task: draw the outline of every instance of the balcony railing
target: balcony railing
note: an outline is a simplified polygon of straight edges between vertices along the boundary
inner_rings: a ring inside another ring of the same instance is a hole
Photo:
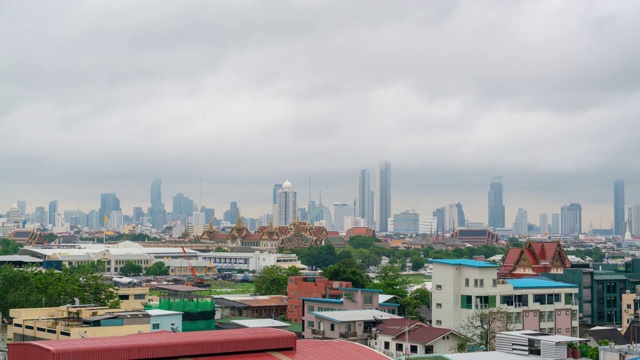
[[[312,335],[324,336],[325,335],[325,331],[324,330],[312,329]]]
[[[346,332],[340,333],[340,337],[343,338],[352,338],[357,337],[357,332],[355,331],[351,331],[353,332]]]

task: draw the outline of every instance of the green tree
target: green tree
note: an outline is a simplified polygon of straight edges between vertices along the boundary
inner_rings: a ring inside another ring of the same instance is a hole
[[[229,252],[229,250],[219,246],[217,247],[212,251],[215,252]]]
[[[142,274],[143,273],[143,269],[141,265],[136,264],[129,260],[130,261],[126,261],[122,268],[120,270],[120,274],[124,276],[138,276]]]
[[[431,291],[430,293],[427,289],[421,288],[419,288],[411,292],[409,296],[415,299],[421,305],[423,305],[429,308],[431,308]]]
[[[424,322],[425,320],[421,313],[420,314],[419,308],[421,304],[414,297],[408,296],[400,300],[399,315],[409,319],[414,319],[419,321]]]
[[[170,269],[168,265],[167,267],[164,262],[155,262],[146,270],[145,275],[150,276],[160,276],[169,275],[169,273]]]
[[[290,266],[286,269],[276,265],[272,265],[263,268],[259,275],[256,278],[254,283],[256,291],[259,295],[286,295],[287,292],[288,276],[299,276],[300,272],[298,268],[294,266]]]
[[[407,294],[406,286],[409,284],[406,278],[402,276],[400,267],[388,264],[383,266],[382,266],[376,277],[376,282],[373,286],[382,290],[384,294],[395,295],[401,298],[405,298]]]
[[[345,259],[324,269],[322,273],[328,279],[336,281],[347,281],[351,282],[353,287],[358,288],[366,288],[371,284],[371,280],[363,270],[360,264],[358,264],[354,259]]]
[[[460,326],[459,332],[468,338],[467,345],[483,349],[483,351],[491,351],[495,350],[495,342],[497,333],[503,331],[509,331],[513,328],[511,315],[502,308],[487,308],[483,309],[476,309],[466,318]]]
[[[369,249],[376,246],[375,243],[382,243],[376,237],[356,235],[351,237],[348,241],[348,246],[349,246],[355,249]]]
[[[0,239],[0,255],[13,255],[18,254],[19,250],[24,246],[14,241],[5,238],[1,238],[3,239]]]
[[[424,257],[420,256],[415,256],[411,258],[411,267],[412,271],[418,271],[423,268],[426,263],[426,259]]]

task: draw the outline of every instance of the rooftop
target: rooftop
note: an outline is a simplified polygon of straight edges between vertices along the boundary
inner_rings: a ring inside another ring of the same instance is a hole
[[[521,279],[511,279],[507,280],[509,284],[513,286],[514,289],[541,289],[546,288],[550,289],[555,288],[576,288],[577,286],[573,284],[564,283],[551,280],[542,279],[536,278],[523,278]]]
[[[378,310],[370,309],[364,310],[357,310],[335,311],[309,312],[317,317],[325,319],[339,323],[346,322],[361,321],[381,319],[396,319],[402,317],[394,315]]]
[[[247,319],[245,320],[232,320],[231,322],[246,328],[255,328],[276,327],[283,327],[287,328],[291,325],[288,323],[272,319]]]
[[[343,300],[334,299],[316,298],[310,298],[304,297],[300,300],[319,302],[328,303],[342,304],[343,302]]]
[[[433,259],[428,262],[456,266],[464,266],[482,268],[491,268],[489,267],[495,268],[498,266],[492,263],[472,260],[466,259]]]

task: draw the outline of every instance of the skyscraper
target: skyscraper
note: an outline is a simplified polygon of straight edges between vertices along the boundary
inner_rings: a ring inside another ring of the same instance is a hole
[[[541,213],[540,216],[540,233],[543,234],[544,234],[549,231],[548,226],[549,222],[548,221],[548,214],[544,213]]]
[[[358,181],[358,196],[356,200],[356,217],[361,217],[370,228],[374,223],[374,214],[373,191],[371,188],[370,177],[370,172],[366,169],[361,169]]]
[[[102,193],[101,196],[101,204],[99,212],[101,217],[100,222],[101,225],[105,225],[104,220],[105,217],[110,218],[112,212],[117,211],[121,211],[120,202],[115,193]]]
[[[572,203],[562,207],[560,215],[561,221],[561,233],[564,235],[577,235],[582,233],[582,209],[580,204],[576,203]]]
[[[387,161],[382,161],[379,166],[378,173],[378,204],[376,226],[378,232],[388,232],[388,221],[391,216],[391,164]]]
[[[150,189],[150,198],[151,206],[148,212],[151,219],[152,227],[158,230],[162,231],[166,223],[166,212],[164,204],[162,202],[162,198],[161,191],[162,181],[159,177],[153,180]]]
[[[521,235],[526,235],[528,232],[528,216],[527,211],[521,208],[519,208],[512,228],[513,233]]]
[[[489,227],[496,229],[497,228],[504,228],[505,224],[505,209],[503,201],[503,179],[500,175],[499,177],[494,177],[491,179],[490,188],[488,194],[488,223]]]
[[[236,202],[230,202],[230,206],[229,210],[228,210],[223,213],[223,221],[233,224],[237,221],[239,214],[239,210],[238,203]]]
[[[34,223],[38,224],[38,225],[42,224],[46,224],[48,220],[48,214],[44,207],[43,206],[39,206],[35,208]]]
[[[297,205],[296,198],[297,194],[291,183],[287,179],[282,185],[282,189],[278,190],[277,205],[277,211],[278,209],[277,218],[277,225],[287,225],[293,222],[296,218],[296,213]]]
[[[58,212],[58,201],[56,200],[52,200],[49,204],[49,224],[53,226],[56,226],[55,219],[56,219],[56,215]]]
[[[616,179],[614,182],[614,235],[622,236],[626,233],[625,212],[625,207],[624,184],[624,180],[620,179]]]
[[[354,213],[354,207],[347,204],[341,203],[333,203],[334,211],[333,230],[338,231],[346,231],[345,224],[345,217],[353,217]]]
[[[279,224],[278,215],[278,194],[281,189],[282,191],[282,184],[274,184],[273,191],[273,196],[272,213],[273,217],[272,218],[274,224]]]
[[[142,207],[133,207],[133,211],[132,220],[134,224],[138,224],[138,226],[141,222],[142,217],[146,216],[145,215],[143,210]]]
[[[23,217],[26,216],[26,201],[22,200],[18,200],[16,204],[17,204],[18,209],[20,213]]]
[[[458,223],[457,224],[457,228],[462,228],[466,227],[466,219],[462,204],[459,202],[455,204],[455,205],[457,209],[457,219]]]
[[[552,213],[551,216],[552,219],[551,224],[551,233],[554,234],[560,234],[560,214],[556,213]]]
[[[632,235],[636,236],[640,236],[640,203],[638,203],[631,206],[631,215],[629,219],[629,220],[631,227],[631,231]]]
[[[435,219],[436,217],[436,228],[434,229],[436,233],[442,234],[444,233],[445,215],[445,209],[446,208],[442,207],[434,210],[432,214]]]
[[[194,209],[194,201],[187,197],[182,193],[177,193],[173,198],[173,206],[172,215],[174,220],[179,221],[183,221],[187,217],[192,216]]]

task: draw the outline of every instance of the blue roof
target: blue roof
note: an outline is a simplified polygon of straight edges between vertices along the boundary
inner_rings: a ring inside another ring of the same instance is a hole
[[[356,288],[339,288],[339,290],[348,291],[354,291],[371,292],[375,292],[382,293],[383,291],[384,290],[374,289]]]
[[[310,298],[304,297],[300,300],[319,302],[330,303],[342,304],[343,302],[343,300],[334,299],[316,298]]]
[[[465,259],[433,259],[428,262],[456,266],[464,266],[482,268],[487,268],[492,267],[496,269],[497,265],[492,263],[480,261]]]
[[[524,278],[520,279],[510,279],[506,281],[512,285],[514,289],[525,289],[548,288],[550,289],[555,288],[573,288],[577,287],[576,285],[549,280],[529,278]]]

